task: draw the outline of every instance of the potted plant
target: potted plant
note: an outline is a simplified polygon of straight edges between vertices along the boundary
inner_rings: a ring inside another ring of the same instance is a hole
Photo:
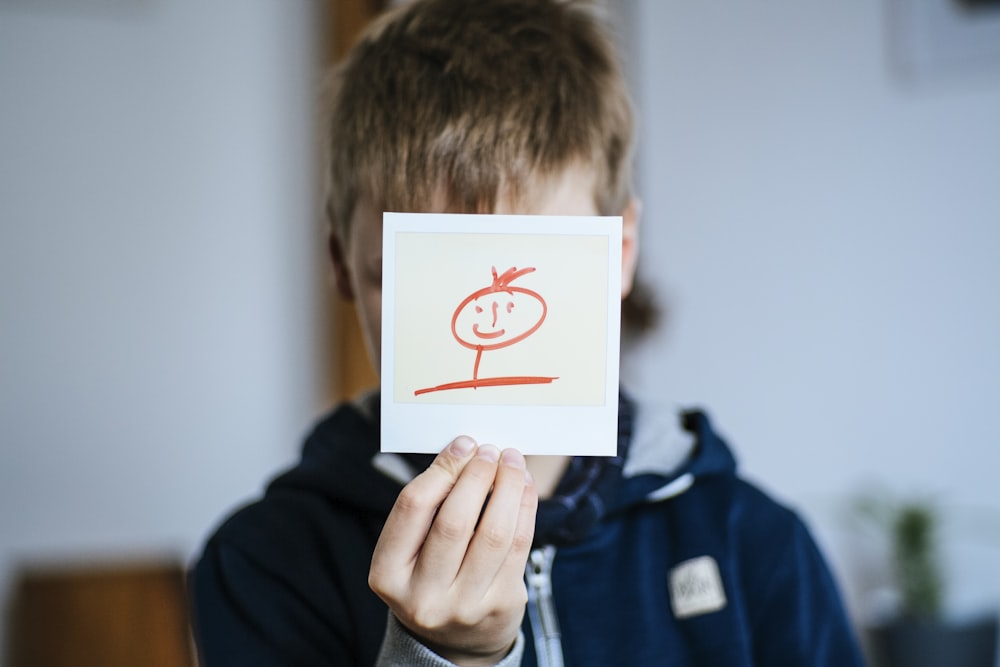
[[[940,513],[936,504],[924,498],[894,501],[868,496],[858,501],[858,508],[862,514],[887,533],[891,553],[892,571],[898,598],[898,609],[894,614],[869,629],[868,638],[874,664],[879,667],[996,667],[998,621],[995,614],[962,622],[947,618],[943,612],[945,584],[941,568],[939,535]]]

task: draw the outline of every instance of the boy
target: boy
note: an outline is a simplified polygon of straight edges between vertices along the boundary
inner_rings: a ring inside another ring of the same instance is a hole
[[[436,457],[379,454],[378,399],[339,407],[308,437],[299,466],[272,481],[263,499],[233,515],[210,540],[193,574],[196,634],[205,664],[466,665],[853,665],[862,663],[833,581],[807,530],[796,516],[735,476],[735,460],[700,412],[678,415],[641,407],[622,395],[616,458],[530,458],[459,436]],[[631,196],[632,110],[608,32],[582,3],[557,0],[418,0],[378,20],[335,73],[331,111],[328,210],[332,226],[330,248],[338,290],[357,304],[370,356],[379,367],[382,211],[453,211],[574,215],[623,215],[622,298],[631,290],[637,252],[637,205]]]

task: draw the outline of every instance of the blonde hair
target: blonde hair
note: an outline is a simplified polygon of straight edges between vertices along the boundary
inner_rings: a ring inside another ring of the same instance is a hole
[[[335,235],[347,241],[350,221],[360,200],[384,210],[415,211],[443,198],[450,210],[492,212],[499,196],[522,197],[535,182],[579,162],[594,169],[596,206],[602,214],[621,214],[631,196],[631,163],[633,148],[633,112],[613,39],[591,4],[573,0],[418,0],[389,12],[372,24],[327,81],[327,213]]]

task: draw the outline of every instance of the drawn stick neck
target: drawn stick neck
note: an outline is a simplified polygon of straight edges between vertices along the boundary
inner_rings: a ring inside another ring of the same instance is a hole
[[[481,359],[483,352],[482,346],[478,346],[474,367],[473,376],[473,380],[478,379],[478,371]]]

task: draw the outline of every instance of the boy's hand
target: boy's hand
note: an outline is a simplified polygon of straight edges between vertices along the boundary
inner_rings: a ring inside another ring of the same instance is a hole
[[[527,599],[523,574],[533,535],[537,496],[522,455],[512,448],[502,452],[490,445],[477,446],[472,439],[461,435],[440,454],[427,470],[410,482],[401,492],[385,524],[374,553],[368,582],[406,629],[441,656],[461,666],[492,665],[505,656],[516,639]]]

